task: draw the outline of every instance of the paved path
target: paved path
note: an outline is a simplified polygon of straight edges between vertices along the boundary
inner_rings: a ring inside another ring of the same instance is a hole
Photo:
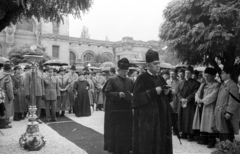
[[[17,122],[12,122],[13,128],[11,129],[1,129],[4,135],[3,137],[0,133],[0,154],[23,154],[27,153],[27,154],[31,153],[44,154],[82,154],[86,154],[86,152],[72,142],[60,135],[55,131],[48,126],[52,124],[47,125],[43,123],[44,124],[39,125],[41,133],[43,134],[47,142],[46,146],[39,151],[33,152],[28,152],[20,149],[18,141],[20,137],[26,130],[27,120]],[[209,154],[215,149],[208,149],[206,146],[200,145],[195,142],[190,142],[183,140],[181,146],[176,136],[173,136],[173,148],[174,154]],[[73,114],[66,114],[67,117],[76,122],[84,126],[92,129],[103,135],[104,111],[96,111],[89,117],[82,117],[78,118]],[[68,122],[64,121],[60,121],[57,123],[68,125]],[[235,137],[240,140],[239,136]]]

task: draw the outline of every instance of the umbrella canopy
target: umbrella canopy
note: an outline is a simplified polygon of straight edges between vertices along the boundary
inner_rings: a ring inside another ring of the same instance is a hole
[[[51,66],[68,66],[68,63],[60,60],[54,59],[55,60],[50,60],[44,63],[43,65],[45,65],[48,66],[46,65]]]
[[[207,68],[205,67],[197,67],[193,69],[196,70],[200,72],[202,72]]]
[[[94,70],[100,70],[102,68],[94,67],[89,67],[89,69]]]
[[[108,68],[115,67],[115,64],[112,62],[105,62],[99,65],[101,66],[98,67],[103,68]]]
[[[161,63],[160,66],[161,68],[165,68],[170,69],[175,67],[173,66],[169,63]]]
[[[4,64],[6,62],[10,62],[10,60],[8,58],[4,57],[0,57],[0,64]]]

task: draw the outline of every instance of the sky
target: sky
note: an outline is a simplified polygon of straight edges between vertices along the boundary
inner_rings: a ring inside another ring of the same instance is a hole
[[[122,37],[133,37],[134,40],[140,40],[144,41],[155,40],[159,40],[158,33],[159,35],[159,28],[161,24],[164,21],[163,16],[163,11],[167,5],[171,0],[94,0],[92,6],[88,12],[82,15],[82,19],[75,19],[70,15],[69,27],[70,26],[69,32],[71,37],[80,37],[83,25],[88,28],[91,39],[104,40],[108,37],[109,41],[118,41],[122,40]]]

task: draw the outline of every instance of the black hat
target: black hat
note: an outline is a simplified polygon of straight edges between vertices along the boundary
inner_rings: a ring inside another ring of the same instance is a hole
[[[191,71],[189,72],[193,73],[193,67],[191,66],[187,66],[189,67],[186,67],[185,71]]]
[[[89,72],[88,71],[84,71],[83,75],[89,75]]]
[[[28,65],[27,64],[24,68],[24,70],[29,69],[30,69],[32,68]]]
[[[118,67],[119,69],[128,70],[130,64],[128,59],[126,58],[122,58],[122,59],[118,61]]]
[[[178,70],[174,68],[172,68],[172,70],[171,68],[169,72],[175,72],[173,73],[177,74]]]
[[[21,66],[17,65],[14,67],[14,71],[21,69],[22,69]]]
[[[71,66],[70,70],[71,69],[72,70],[76,70],[76,66],[75,65]]]
[[[65,71],[65,69],[61,68],[60,67],[58,73],[59,71],[59,73],[63,71]]]
[[[226,74],[231,74],[232,70],[232,68],[233,67],[224,65],[223,70]]]
[[[182,68],[181,67],[178,71],[178,73],[185,73],[185,70]]]
[[[110,70],[110,72],[115,73],[116,71],[114,67],[111,67]]]
[[[146,63],[149,63],[155,61],[159,61],[159,56],[158,52],[151,49],[149,49],[146,53],[145,55]]]
[[[53,72],[57,72],[59,71],[55,68],[54,67]]]
[[[214,76],[215,74],[216,76],[217,71],[213,68],[207,67],[204,71],[204,73],[209,74]]]
[[[3,65],[3,69],[7,71],[11,70],[11,63],[9,62],[5,62]]]
[[[197,77],[199,75],[199,71],[195,70],[194,69],[193,74],[195,74]]]

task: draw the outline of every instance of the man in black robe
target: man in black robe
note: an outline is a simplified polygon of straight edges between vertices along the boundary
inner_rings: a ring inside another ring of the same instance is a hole
[[[169,89],[165,89],[166,81],[159,75],[157,75],[160,69],[160,65],[158,52],[149,49],[146,54],[146,60],[148,68],[146,72],[138,76],[138,77],[134,85],[133,96],[133,101],[132,105],[134,110],[133,123],[133,154],[173,154],[172,145],[171,119],[171,113],[169,101],[170,96]]]
[[[105,150],[111,153],[118,154],[129,154],[132,149],[132,110],[131,103],[132,97],[131,93],[133,86],[133,81],[127,78],[127,74],[129,66],[129,62],[127,58],[123,58],[118,61],[118,75],[112,76],[114,77],[109,78],[107,82],[103,88],[103,92],[105,93],[107,99],[106,102],[105,114],[104,131],[104,150]]]
[[[79,72],[78,75],[79,76],[78,80],[74,82],[73,90],[76,97],[74,104],[74,112],[76,116],[77,117],[86,116],[90,116],[91,114],[90,103],[88,91],[89,89],[89,83],[85,80],[83,72]]]
[[[193,141],[194,139],[194,133],[193,128],[192,130],[194,116],[196,107],[195,100],[195,94],[197,91],[200,85],[200,83],[194,79],[192,79],[193,68],[190,66],[188,66],[185,71],[185,80],[180,83],[179,84],[177,91],[178,91],[177,95],[179,102],[178,116],[179,122],[179,129],[182,133],[181,139],[188,139],[189,141]]]

